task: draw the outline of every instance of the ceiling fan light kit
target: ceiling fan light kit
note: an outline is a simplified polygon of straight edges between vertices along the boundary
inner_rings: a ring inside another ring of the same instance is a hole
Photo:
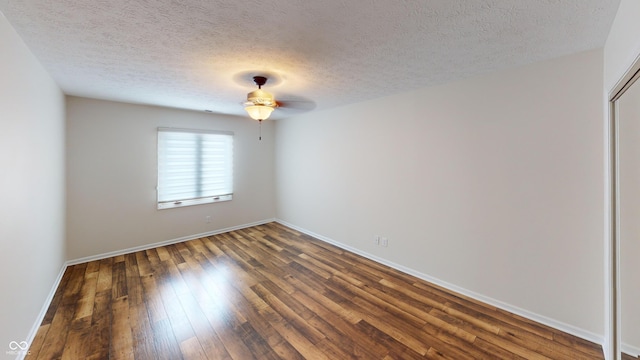
[[[244,108],[252,119],[260,121],[268,119],[270,115],[273,111],[275,107],[263,105],[249,105]]]
[[[260,121],[268,119],[271,114],[277,105],[277,103],[272,94],[260,88],[267,82],[267,78],[262,76],[254,76],[253,79],[258,87],[258,89],[247,94],[247,101],[245,104],[245,109],[252,119]]]

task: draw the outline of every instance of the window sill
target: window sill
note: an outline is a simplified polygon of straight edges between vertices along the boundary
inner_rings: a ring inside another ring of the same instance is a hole
[[[231,201],[233,196],[231,193],[230,195],[226,195],[211,197],[178,201],[158,203],[157,205],[157,209],[160,210],[175,208],[190,206],[206,204],[220,202]]]

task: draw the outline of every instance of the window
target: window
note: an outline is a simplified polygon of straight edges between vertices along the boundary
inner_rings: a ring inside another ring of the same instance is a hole
[[[179,129],[158,128],[158,165],[157,204],[158,209],[162,209],[231,200],[233,193],[233,133],[229,132]]]

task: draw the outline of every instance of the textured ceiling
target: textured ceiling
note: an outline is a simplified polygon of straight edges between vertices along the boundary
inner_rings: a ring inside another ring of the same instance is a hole
[[[270,74],[274,77],[264,88],[274,93],[278,99],[309,100],[322,109],[455,80],[500,69],[522,65],[603,46],[620,0],[323,0],[319,1],[289,0],[262,1],[245,0],[0,0],[0,10],[66,94],[96,98],[233,114],[244,114],[241,104],[248,92],[255,89],[250,80],[250,74]],[[272,117],[282,119],[288,113],[279,108]]]

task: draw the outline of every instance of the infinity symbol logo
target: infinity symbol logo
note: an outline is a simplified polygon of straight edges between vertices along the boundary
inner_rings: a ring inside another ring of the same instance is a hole
[[[22,350],[26,350],[28,347],[28,343],[25,341],[18,342],[14,341],[11,341],[9,344],[9,348],[12,350],[18,350],[18,349]]]

